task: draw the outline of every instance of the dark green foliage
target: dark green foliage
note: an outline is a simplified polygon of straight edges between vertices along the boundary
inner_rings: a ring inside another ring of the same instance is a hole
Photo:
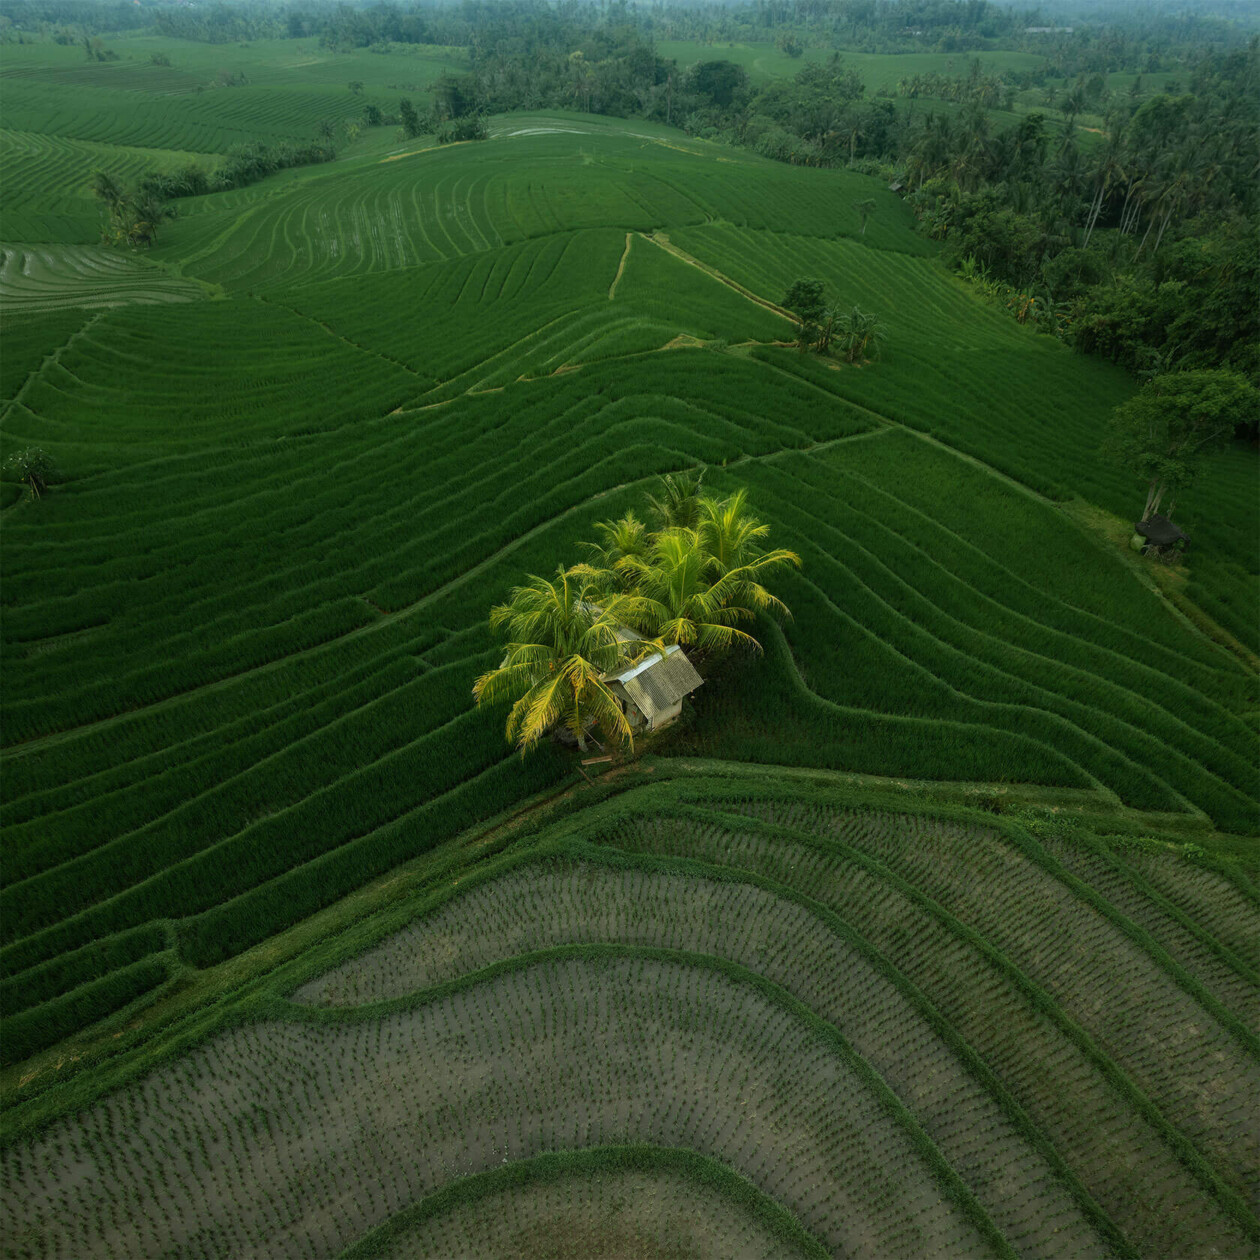
[[[399,114],[404,134],[407,138],[413,138],[419,135],[421,131],[421,125],[416,109],[410,100],[405,98],[400,101],[399,108]]]
[[[3,1035],[0,1039],[0,1065],[7,1066],[24,1060],[120,1009],[163,982],[167,975],[167,962],[162,958],[149,957],[112,971],[102,979],[89,982],[68,993],[4,1018]]]
[[[55,463],[47,452],[37,447],[27,447],[12,454],[5,460],[4,469],[26,487],[31,498],[38,500],[46,490],[50,481],[55,477],[56,471]]]
[[[1109,437],[1110,453],[1150,487],[1141,521],[1164,506],[1164,515],[1171,516],[1178,493],[1195,479],[1208,455],[1224,450],[1235,431],[1251,423],[1260,408],[1260,393],[1240,374],[1224,370],[1200,370],[1162,374],[1149,381],[1138,394],[1120,406],[1113,415]],[[1161,502],[1166,494],[1172,495],[1167,505]]]
[[[443,123],[437,130],[437,139],[439,144],[456,143],[489,139],[489,132],[483,117],[479,115],[466,115]]]
[[[817,324],[822,317],[826,305],[824,281],[816,279],[796,279],[778,303],[798,316],[803,326]]]
[[[284,144],[273,146],[263,143],[240,145],[229,149],[223,161],[208,173],[198,166],[189,166],[168,174],[158,173],[146,176],[141,183],[141,190],[162,198],[190,197],[244,187],[257,182],[280,170],[332,161],[336,156],[329,127],[323,143],[306,145]]]
[[[688,75],[688,86],[709,104],[723,108],[729,108],[738,97],[747,91],[748,77],[743,68],[724,59],[699,63],[691,69]]]

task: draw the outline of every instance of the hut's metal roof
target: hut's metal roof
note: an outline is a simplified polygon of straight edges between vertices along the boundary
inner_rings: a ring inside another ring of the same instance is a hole
[[[704,682],[679,646],[675,644],[667,647],[663,656],[657,653],[609,679],[621,683],[628,695],[649,720],[678,702]]]

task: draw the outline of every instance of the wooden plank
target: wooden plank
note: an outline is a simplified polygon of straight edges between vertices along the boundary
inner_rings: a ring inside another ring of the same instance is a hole
[[[602,756],[583,759],[581,763],[584,766],[596,764],[612,762],[614,758],[611,754]]]

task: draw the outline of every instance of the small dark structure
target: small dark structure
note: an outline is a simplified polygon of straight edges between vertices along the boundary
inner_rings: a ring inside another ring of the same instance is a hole
[[[1153,513],[1146,521],[1136,523],[1134,527],[1136,535],[1146,540],[1140,548],[1143,555],[1154,555],[1168,561],[1188,548],[1190,540],[1180,529],[1165,516]]]

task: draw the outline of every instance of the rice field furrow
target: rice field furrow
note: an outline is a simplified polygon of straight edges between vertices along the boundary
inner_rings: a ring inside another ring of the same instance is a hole
[[[1219,668],[1210,672],[1204,667],[1139,634],[1113,617],[1108,619],[1060,600],[1049,600],[1016,571],[994,559],[956,531],[897,496],[893,487],[878,485],[851,472],[847,475],[870,490],[872,508],[887,500],[894,515],[904,523],[908,515],[923,523],[932,536],[943,536],[994,574],[991,584],[984,589],[1001,590],[1008,600],[1018,591],[1026,598],[1012,601],[1013,608],[1036,606],[1050,627],[1071,634],[1067,627],[1075,624],[1078,628],[1075,637],[1082,649],[1104,661],[1109,671],[1122,671],[1121,675],[1143,680],[1157,674],[1161,687],[1172,687],[1185,703],[1197,705],[1241,734],[1242,722],[1213,705],[1201,694],[1205,690],[1220,692],[1231,685],[1226,672]],[[1046,615],[1061,609],[1063,618]],[[1184,677],[1189,667],[1193,685]],[[1126,653],[1119,650],[1119,644],[1130,648]]]
[[[115,1251],[170,1247],[217,1218],[238,1252],[265,1242],[272,1255],[332,1252],[448,1179],[453,1164],[470,1173],[552,1149],[634,1141],[696,1149],[726,1161],[789,1211],[832,1250],[874,1245],[885,1254],[993,1254],[993,1245],[942,1191],[929,1160],[915,1145],[913,1123],[886,1110],[882,1085],[847,1045],[770,986],[750,984],[742,971],[689,964],[683,954],[605,953],[588,959],[562,957],[500,972],[411,1008],[353,1023],[272,1021],[229,1032],[147,1082],[98,1105],[80,1124],[95,1140],[70,1139],[84,1175],[53,1204],[46,1199],[55,1130],[18,1163],[6,1155],[6,1209],[56,1238],[91,1236]],[[336,1198],[345,1218],[333,1225],[327,1210],[313,1214],[321,1157],[309,1151],[304,1101],[313,1102],[346,1137],[327,1172],[346,1187],[365,1179],[377,1188],[373,1201],[349,1193]],[[185,1211],[155,1216],[155,1192],[187,1195]],[[418,1055],[443,1069],[428,1075],[401,1071],[400,1056]],[[267,1204],[277,1193],[291,1198],[306,1175],[287,1222]],[[392,1113],[394,1142],[376,1140],[376,1118]],[[538,1069],[572,1057],[578,1069],[563,1076]],[[743,1123],[735,1132],[721,1122],[742,1099]],[[396,1159],[398,1141],[417,1151],[414,1159]],[[110,1203],[126,1205],[123,1220],[110,1219]],[[175,1145],[163,1134],[183,1132],[193,1140]],[[256,1124],[267,1133],[265,1152],[254,1137]],[[108,1160],[97,1154],[103,1138],[113,1147]],[[236,1204],[230,1219],[220,1216],[224,1201]],[[474,1112],[499,1119],[471,1125]],[[770,1064],[792,1064],[782,1077]]]
[[[1260,958],[1260,937],[1255,929],[1260,914],[1260,898],[1251,890],[1246,890],[1215,872],[1189,863],[1176,863],[1163,860],[1161,855],[1140,849],[1123,852],[1119,855],[1174,904],[1205,925],[1229,948],[1254,967]]]
[[[143,825],[159,823],[190,801],[227,790],[244,776],[265,773],[265,767],[301,754],[300,748],[314,744],[329,727],[344,723],[347,727],[369,714],[386,691],[407,684],[416,669],[394,649],[342,676],[315,685],[233,723],[216,726],[183,745],[145,750],[105,771],[6,803],[7,828],[10,839],[9,876],[18,881],[100,846]],[[274,778],[281,801],[289,788],[291,770]],[[226,755],[219,746],[226,742],[240,745]]]
[[[1061,676],[1077,684],[1063,689],[1067,693],[1091,688],[1091,703],[1100,706],[1104,699],[1112,701],[1107,706],[1112,712],[1139,712],[1143,729],[1150,727],[1152,716],[1161,720],[1155,728],[1170,748],[1199,754],[1199,768],[1222,782],[1246,782],[1250,767],[1243,757],[1185,723],[1169,708],[1160,713],[1149,688],[1141,693],[1095,673],[1082,670],[1060,658],[1055,661],[1055,670],[1047,671],[1038,663],[1020,671],[1018,676],[1042,681]],[[987,608],[986,623],[1008,630],[1008,642],[1019,644],[1018,632],[1023,626],[1035,630],[1039,638],[1044,632],[1036,619],[1005,607],[995,599],[977,590],[969,580],[952,573],[916,544],[909,545],[921,572],[937,575],[945,580],[933,590],[933,599],[942,612],[953,609],[972,617],[979,596],[979,607]],[[861,553],[888,572],[892,571],[858,540],[873,521],[858,509],[846,504],[842,515],[854,515],[861,524],[859,530],[848,530],[846,554]],[[1066,636],[1056,635],[1047,645],[1047,651],[1071,646]],[[890,543],[895,536],[885,527],[875,526]],[[946,594],[951,585],[960,593],[950,600]],[[879,550],[893,560],[894,548]],[[1043,661],[1055,658],[1032,652]],[[826,515],[835,520],[838,514],[829,511]],[[1012,664],[1018,665],[1020,657],[1011,657]],[[958,627],[966,623],[951,617]]]
[[[914,1113],[1007,1237],[1023,1226],[1041,1240],[1055,1239],[1052,1254],[1097,1254],[1100,1245],[1055,1180],[951,1054],[949,1047],[924,1031],[920,1016],[869,960],[838,937],[828,944],[804,903],[783,904],[771,886],[721,880],[721,872],[672,868],[672,864],[641,869],[552,860],[530,863],[463,894],[426,919],[298,991],[295,999],[323,1006],[375,1002],[444,981],[507,957],[563,943],[615,941],[714,954],[753,968],[786,989],[843,1032]]]
[[[920,836],[894,819],[861,819],[857,835],[846,838],[902,875],[1003,952],[1023,973],[1058,999],[1063,1008],[1201,1150],[1247,1198],[1258,1188],[1245,1183],[1260,1167],[1260,1149],[1248,1129],[1248,1101],[1260,1086],[1255,1043],[1242,1047],[1210,1012],[1169,982],[1157,963],[1116,925],[1033,861],[996,835],[937,824]],[[818,810],[792,824],[827,835],[842,820]],[[1021,917],[1018,935],[1010,931],[1009,919],[999,907],[1017,903],[1037,906],[1037,911]]]
[[[718,815],[698,809],[676,836],[659,825],[636,842],[623,831],[616,844],[739,865],[808,892],[855,928],[921,989],[993,1070],[1064,1157],[1093,1196],[1140,1254],[1196,1254],[1207,1243],[1227,1254],[1241,1254],[1247,1245],[1239,1228],[1184,1165],[1153,1123],[1156,1113],[1135,1111],[1132,1089],[1110,1073],[1089,1043],[1071,1035],[1052,1009],[1033,1006],[1014,983],[1009,964],[979,938],[956,934],[930,901],[919,899],[918,891],[834,836],[817,846],[805,840],[789,840],[787,831],[729,831]],[[1058,1105],[1063,1096],[1090,1100],[1070,1115]],[[1114,1155],[1119,1148],[1142,1155],[1119,1164]],[[712,819],[707,835],[695,829]]]
[[[989,721],[1000,721],[999,714],[1011,715],[1017,728],[1023,727],[1063,753],[1115,792],[1121,788],[1133,799],[1152,800],[1163,808],[1194,808],[1118,747],[1071,720],[1072,708],[1052,703],[1037,689],[1020,690],[1009,686],[1013,676],[975,667],[974,659],[931,634],[917,617],[901,612],[877,588],[856,578],[852,570],[833,561],[825,551],[801,542],[814,559],[814,571],[826,565],[844,578],[845,603],[860,610],[862,619],[853,622],[872,643],[897,654],[906,667],[938,689],[948,689],[940,702],[952,707],[961,701],[985,713]],[[797,578],[797,584],[816,590],[826,601],[833,618],[850,616],[815,581]],[[940,705],[933,706],[931,694],[924,689],[908,701],[921,713],[940,711]],[[949,681],[956,676],[959,686]]]
[[[686,1249],[697,1254],[707,1249],[752,1260],[802,1256],[820,1260],[830,1253],[782,1208],[722,1164],[690,1151],[642,1145],[588,1148],[572,1155],[546,1154],[456,1181],[405,1210],[345,1253],[348,1260],[370,1257],[400,1258],[405,1255],[532,1254],[553,1244],[558,1236],[580,1248]]]
[[[1083,837],[1043,837],[1042,844],[1069,870],[1150,933],[1201,982],[1208,991],[1237,1018],[1254,1026],[1256,1005],[1260,998],[1260,975],[1241,958],[1221,945],[1204,927],[1185,916],[1134,871],[1128,871],[1100,848],[1088,847]]]

